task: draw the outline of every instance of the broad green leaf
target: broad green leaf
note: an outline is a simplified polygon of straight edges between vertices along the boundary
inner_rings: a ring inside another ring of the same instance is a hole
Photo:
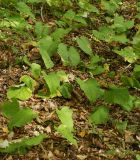
[[[140,160],[140,155],[137,154],[136,156],[136,160]]]
[[[24,82],[28,88],[30,88],[33,92],[34,90],[36,85],[37,85],[36,81],[31,78],[31,77],[27,75],[23,75],[20,79],[20,82]]]
[[[71,21],[75,18],[76,14],[71,8],[70,10],[69,10],[64,14],[63,19],[67,19]]]
[[[87,25],[87,23],[85,19],[85,18],[80,15],[77,14],[74,19],[74,21],[79,23],[85,26]],[[78,25],[77,26],[78,28]],[[80,25],[79,24],[79,26],[80,26]],[[73,28],[74,28],[74,27],[73,26]]]
[[[31,66],[31,71],[34,78],[37,79],[40,77],[41,73],[41,66],[40,65],[36,63],[32,63]]]
[[[97,30],[93,30],[92,32],[93,34],[97,39],[105,41],[110,42],[113,35],[114,35],[114,31],[107,26],[101,26],[103,27],[99,27],[98,32]]]
[[[129,41],[126,36],[125,34],[115,34],[114,30],[108,26],[101,26],[103,27],[99,27],[98,32],[97,30],[93,30],[92,32],[95,37],[99,40],[102,40],[106,42],[110,42],[109,43],[114,41],[115,42],[125,43]]]
[[[118,88],[114,87],[112,88],[111,88],[107,91],[105,91],[104,96],[105,101],[109,102],[107,103],[119,104],[123,109],[128,111],[132,110],[133,106],[133,97],[131,96],[126,88]]]
[[[118,131],[122,134],[125,132],[127,125],[127,121],[119,121],[116,123],[116,127]]]
[[[99,14],[99,10],[93,5],[89,3],[86,1],[81,1],[78,3],[80,7],[84,10],[88,10],[86,11],[91,12]]]
[[[72,29],[67,28],[69,29],[57,28],[51,35],[51,36],[55,41],[60,42],[63,37],[67,35],[70,31]]]
[[[134,21],[126,20],[123,18],[123,16],[116,15],[114,18],[114,23],[111,27],[118,33],[121,33],[126,31],[134,26]]]
[[[42,0],[27,0],[28,3],[38,3],[42,2]]]
[[[67,45],[66,45],[62,43],[60,43],[58,47],[58,53],[60,56],[62,61],[65,66],[69,65],[72,66],[77,66],[80,62],[80,56],[76,49],[73,47],[71,47],[68,49]]]
[[[139,57],[140,59],[140,27],[139,29],[133,38],[133,41],[132,42],[134,50]]]
[[[97,125],[100,124],[105,124],[109,119],[109,110],[104,106],[98,106],[98,108],[96,108],[90,116],[89,118],[90,122]]]
[[[8,101],[1,104],[0,107],[3,115],[8,118],[12,118],[20,109],[19,110],[19,105],[18,101],[14,100],[11,102]]]
[[[20,86],[22,87],[10,87],[7,92],[7,97],[10,99],[14,99],[12,98],[23,100],[29,100],[27,99],[31,98],[32,94],[31,88],[30,90],[29,88],[25,86]]]
[[[13,17],[9,17],[6,19],[2,19],[4,20],[0,21],[0,28],[4,28],[4,27],[8,28],[12,28],[22,31],[20,30],[26,29],[30,29],[33,27],[25,21],[24,18],[23,18],[19,16],[11,16]]]
[[[103,67],[99,65],[98,66],[98,62],[101,62],[102,61],[102,57],[101,59],[98,55],[93,55],[90,60],[90,63],[88,64],[86,64],[86,69],[87,67],[88,71],[94,75],[97,75],[103,73],[105,69]]]
[[[101,74],[106,70],[101,66],[97,65],[93,68],[88,70],[90,71],[89,72],[93,74],[93,75],[97,75]]]
[[[133,38],[133,42],[131,43],[135,44],[135,45],[140,43],[140,28],[136,33],[134,37]]]
[[[89,100],[91,102],[95,102],[98,98],[102,96],[103,92],[103,91],[99,86],[96,80],[94,79],[89,79],[85,81],[78,78],[77,79],[77,83],[80,85],[81,91],[82,89]]]
[[[140,57],[134,52],[133,48],[128,46],[128,47],[123,48],[125,49],[118,50],[114,50],[114,52],[118,54],[123,57],[124,57],[125,61],[128,61],[129,63],[133,63]]]
[[[37,117],[37,114],[30,109],[28,108],[24,108],[26,109],[21,109],[17,112],[16,113],[10,120],[9,124],[8,125],[9,129],[12,130],[14,126],[15,127],[19,127],[23,126],[28,123],[30,123],[33,119]]]
[[[52,98],[56,96],[59,96],[60,94],[58,90],[60,86],[60,79],[56,72],[51,72],[53,73],[49,73],[47,76],[44,72],[43,76],[48,87],[50,93],[49,94],[50,97]]]
[[[133,73],[136,78],[140,78],[140,65],[138,65],[136,64],[134,68]]]
[[[56,112],[59,118],[60,119],[62,124],[57,128],[57,131],[70,142],[75,145],[77,146],[77,143],[73,136],[73,133],[72,133],[74,130],[73,125],[72,112],[73,114],[72,110],[65,106],[60,110],[58,109],[57,108]]]
[[[67,83],[65,83],[61,85],[59,89],[60,92],[64,98],[71,98],[72,87],[71,84]]]
[[[28,149],[29,149],[34,146],[39,145],[46,137],[46,135],[42,134],[41,134],[38,136],[30,138],[28,137],[29,138],[24,138],[15,140],[8,142],[8,146],[4,148],[0,148],[0,152],[3,153],[7,153],[14,154],[12,153],[19,154],[25,154],[27,150]]]
[[[107,13],[113,15],[116,11],[118,9],[119,5],[122,0],[108,0],[110,1],[106,0],[101,0],[101,5],[103,9],[107,11]]]
[[[40,49],[40,53],[44,62],[45,65],[47,69],[51,68],[55,65],[54,64],[49,55],[49,54],[45,49],[41,48]]]
[[[52,68],[54,65],[50,57],[57,51],[57,42],[56,42],[49,36],[46,37],[42,39],[38,42],[38,45],[40,52],[41,55],[45,65],[47,69]]]
[[[91,56],[92,54],[92,50],[89,40],[88,41],[87,37],[83,36],[79,37],[78,36],[76,40],[81,50],[82,50],[87,54]]]
[[[60,43],[58,47],[58,54],[59,54],[64,65],[65,66],[67,66],[69,63],[69,55],[67,45],[63,44],[65,43]]]
[[[32,12],[31,9],[26,3],[22,2],[18,2],[17,5],[17,10],[18,10],[22,13],[29,16],[34,19],[35,17]]]
[[[77,143],[76,138],[75,140],[73,134],[69,129],[68,127],[67,129],[67,126],[63,124],[61,124],[57,129],[58,132],[71,143],[75,145],[76,147],[77,145]]]
[[[69,59],[71,66],[77,66],[80,62],[80,58],[79,54],[75,48],[74,47],[70,47],[69,50],[68,54],[69,52]]]
[[[55,73],[58,75],[58,76],[61,82],[69,82],[68,75],[62,70],[59,71]]]
[[[53,42],[51,37],[46,37],[48,38],[44,38],[40,40],[38,44],[39,46],[40,53],[44,62],[45,65],[47,69],[52,68],[54,65],[50,57],[50,55],[48,51],[49,47],[53,45],[52,44]]]
[[[61,123],[67,127],[69,131],[73,131],[74,130],[73,127],[73,123],[72,114],[73,114],[72,110],[65,106],[60,110],[58,109],[57,108],[56,112],[58,116],[61,121]]]
[[[111,39],[111,42],[114,42],[112,41],[117,42],[124,43],[124,44],[130,41],[129,40],[128,38],[127,40],[126,34],[114,34]]]
[[[135,108],[138,108],[139,110],[140,106],[140,98],[138,97],[136,97],[135,101],[134,99],[134,104]]]
[[[125,84],[127,86],[134,88],[140,89],[140,84],[138,80],[134,77],[122,76],[121,79],[124,85]]]
[[[35,137],[24,139],[24,143],[29,147],[35,146],[40,144],[43,140],[44,139],[47,137],[45,134],[41,134]]]
[[[43,38],[47,36],[49,32],[49,28],[48,25],[43,25],[43,23],[41,22],[36,22],[35,27],[35,35],[36,35],[38,39]]]

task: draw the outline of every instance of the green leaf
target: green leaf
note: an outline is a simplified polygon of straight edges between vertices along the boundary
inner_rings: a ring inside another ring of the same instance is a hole
[[[88,11],[89,12],[91,12],[99,14],[99,10],[93,5],[89,3],[86,1],[81,1],[78,3],[81,8]]]
[[[57,43],[54,41],[53,40],[50,36],[48,36],[44,38],[39,41],[38,44],[40,52],[41,55],[45,65],[47,69],[52,68],[54,65],[50,57],[57,51]]]
[[[51,35],[51,36],[55,41],[60,42],[63,37],[67,35],[70,31],[71,29],[70,28],[66,29],[61,28],[57,28]]]
[[[114,18],[114,23],[111,27],[118,33],[121,33],[126,31],[134,26],[134,21],[126,20],[128,21],[124,20],[123,16],[116,15]]]
[[[133,38],[133,42],[131,43],[135,44],[135,45],[140,43],[140,28],[136,33],[134,37]]]
[[[61,135],[62,133],[62,136],[66,138],[68,141],[77,146],[77,143],[73,136],[72,132],[74,131],[73,124],[72,114],[73,114],[72,110],[65,106],[66,107],[64,107],[60,110],[57,109],[56,112],[59,118],[60,119],[62,124],[57,128],[57,130]]]
[[[122,76],[121,79],[123,83],[124,84],[130,87],[140,89],[140,84],[138,80],[134,77]]]
[[[125,49],[118,50],[114,50],[114,52],[118,54],[123,57],[124,57],[125,61],[128,61],[129,63],[133,63],[140,57],[134,52],[133,48],[128,46],[128,47],[123,48]]]
[[[57,130],[58,132],[71,143],[75,145],[76,146],[77,146],[77,142],[74,138],[72,132],[68,129],[66,125],[62,124],[57,128]]]
[[[35,18],[32,12],[31,13],[31,8],[27,5],[25,4],[27,3],[22,2],[18,2],[17,5],[17,10],[18,10],[22,13],[29,16],[34,19],[35,19]]]
[[[97,75],[103,73],[105,69],[103,67],[99,65],[98,66],[98,62],[101,62],[102,61],[102,57],[101,59],[98,55],[93,55],[90,60],[90,63],[88,64],[86,64],[86,69],[87,67],[88,71],[94,75]]]
[[[18,101],[14,100],[12,102],[8,102],[8,101],[1,104],[0,107],[3,115],[8,118],[12,118],[20,109],[19,110],[19,105]]]
[[[130,41],[129,40],[128,38],[127,40],[126,34],[120,34],[116,35],[114,32],[114,35],[112,37],[111,42],[115,41],[113,42],[119,42],[124,44]]]
[[[138,108],[139,110],[140,106],[140,98],[138,97],[137,97],[134,102],[135,109],[136,108]]]
[[[68,83],[65,83],[61,85],[59,89],[60,92],[64,98],[69,98],[67,99],[71,98],[72,86],[72,85]]]
[[[39,64],[33,63],[31,65],[31,71],[34,78],[37,79],[40,77],[41,73],[41,66]]]
[[[43,140],[44,138],[45,140],[46,136],[47,135],[41,134],[40,135],[35,137],[29,138],[25,138],[14,140],[10,142],[8,142],[8,146],[4,148],[0,148],[0,152],[3,153],[7,153],[14,154],[12,153],[21,154],[25,154],[27,150],[28,149],[29,149],[34,146],[39,145]]]
[[[80,85],[81,91],[82,89],[89,100],[91,102],[95,102],[98,98],[102,96],[103,92],[103,91],[99,86],[96,80],[94,79],[89,79],[85,81],[78,78],[77,79],[77,83]]]
[[[82,37],[77,37],[77,39],[76,40],[81,50],[82,50],[87,54],[91,56],[92,54],[92,50],[89,40],[84,36],[80,36]]]
[[[63,44],[65,43],[60,43],[58,47],[58,54],[59,54],[64,65],[65,66],[67,66],[69,63],[69,55],[67,45]]]
[[[19,127],[23,126],[28,123],[30,123],[33,119],[37,117],[37,114],[30,109],[28,108],[24,108],[26,109],[22,109],[17,112],[11,119],[8,125],[9,129],[12,130],[14,126],[15,127]]]
[[[53,73],[49,73],[47,76],[44,72],[43,75],[44,78],[46,83],[50,93],[49,92],[49,97],[53,98],[54,97],[61,95],[60,94],[58,90],[60,86],[60,79],[56,72],[51,72]]]
[[[127,89],[125,88],[118,88],[114,87],[112,88],[111,88],[107,91],[105,91],[104,96],[105,101],[109,102],[107,103],[119,104],[123,109],[127,111],[131,111],[131,110],[133,107],[133,100],[132,95],[131,97]]]
[[[1,110],[3,115],[9,119],[9,123],[8,126],[11,131],[13,128],[14,127],[19,127],[23,126],[28,123],[32,121],[32,119],[36,118],[37,117],[37,113],[33,112],[31,109],[27,108],[25,108],[21,109],[19,106],[19,105],[18,101],[14,100],[11,102],[5,102],[1,104]]]
[[[116,11],[118,9],[119,5],[122,0],[109,0],[111,1],[105,0],[101,0],[101,4],[103,9],[107,11],[107,13],[113,15]]]
[[[140,155],[137,154],[136,156],[136,160],[140,160]]]
[[[48,25],[43,25],[43,23],[41,22],[36,22],[35,27],[35,35],[36,35],[38,39],[43,38],[44,38],[48,35],[49,31],[49,29]]]
[[[80,62],[80,58],[79,54],[75,48],[76,47],[70,47],[69,50],[69,59],[71,66],[77,66]]]
[[[66,19],[70,20],[71,21],[75,18],[76,14],[71,8],[70,10],[69,10],[64,14],[63,18]]]
[[[0,21],[0,28],[4,28],[4,27],[8,28],[12,28],[22,31],[24,29],[30,29],[33,27],[25,21],[24,18],[23,18],[19,16],[11,16],[13,17],[9,17],[6,19],[2,19],[4,20]]]
[[[118,131],[122,134],[125,132],[127,125],[127,121],[119,121],[116,123],[116,127]]]
[[[90,122],[97,125],[100,124],[105,124],[109,119],[109,110],[104,106],[98,106],[98,108],[96,108],[90,116],[89,118]]]
[[[24,82],[28,88],[30,88],[33,92],[34,90],[36,85],[37,85],[36,81],[31,78],[31,77],[27,75],[23,75],[20,79],[20,82]]]
[[[86,20],[81,16],[83,15],[78,14],[80,15],[77,14],[74,19],[74,21],[80,23],[81,25],[82,27],[82,25],[86,26],[87,24]],[[75,26],[76,26],[76,25],[75,24]],[[78,28],[78,25],[77,26]],[[80,25],[79,24],[79,26],[80,26]],[[73,28],[74,28],[74,27],[73,26]]]
[[[66,45],[62,43],[60,43],[58,47],[58,53],[60,56],[62,61],[65,66],[69,65],[72,66],[77,66],[80,62],[80,58],[79,54],[75,48],[74,47],[70,47],[68,51],[67,45]]]
[[[140,65],[138,65],[136,64],[134,68],[133,73],[136,78],[140,78]]]
[[[50,47],[52,44],[52,39],[49,37],[42,39],[39,41],[39,47],[40,53],[44,62],[45,65],[47,69],[52,68],[54,65],[52,61],[48,52],[48,45]]]
[[[100,27],[99,28],[97,32],[97,30],[93,30],[92,32],[95,37],[99,40],[104,40],[102,41],[109,42],[110,43],[114,41],[115,42],[125,43],[129,41],[128,40],[125,34],[115,34],[114,30],[108,26],[102,26]]]
[[[60,79],[60,81],[65,82],[69,82],[68,75],[62,70],[61,70],[57,72],[56,73]]]
[[[16,99],[25,100],[29,100],[27,99],[31,98],[32,94],[31,88],[30,90],[29,88],[25,86],[20,86],[22,87],[10,87],[7,92],[7,97],[10,99],[14,98]]]
[[[73,124],[72,113],[73,115],[72,109],[71,111],[68,107],[64,106],[61,110],[57,109],[56,112],[58,116],[61,121],[62,124],[66,126],[67,126],[67,128],[71,131],[75,130],[73,128]]]

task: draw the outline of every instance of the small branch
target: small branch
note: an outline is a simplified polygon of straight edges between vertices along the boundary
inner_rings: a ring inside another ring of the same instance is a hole
[[[45,21],[43,14],[43,6],[41,6],[41,18],[44,23]]]

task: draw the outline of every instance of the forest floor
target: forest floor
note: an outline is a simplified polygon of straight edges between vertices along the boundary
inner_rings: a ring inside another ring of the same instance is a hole
[[[0,154],[0,159],[3,160],[72,160],[129,160],[137,159],[134,157],[140,153],[140,108],[136,108],[129,112],[122,110],[117,104],[108,105],[110,112],[111,120],[104,124],[93,126],[89,123],[88,118],[94,107],[102,104],[102,101],[98,100],[91,105],[87,99],[78,87],[72,93],[71,99],[65,99],[61,97],[56,97],[52,99],[42,99],[35,96],[35,93],[29,100],[23,101],[19,101],[21,106],[28,106],[39,114],[38,118],[32,121],[31,123],[19,128],[14,128],[14,131],[10,135],[7,127],[7,119],[0,114],[0,135],[1,139],[7,139],[7,137],[11,136],[16,139],[28,136],[31,137],[36,135],[39,133],[45,133],[48,137],[39,145],[32,148],[24,155],[18,155]],[[36,47],[28,45],[26,47],[26,40],[21,37],[17,40],[9,40],[6,42],[1,41],[0,44],[0,102],[7,100],[6,94],[9,87],[19,84],[19,80],[22,75],[31,75],[29,68],[24,62],[16,63],[22,59],[16,57],[23,57],[26,53],[30,61],[40,63],[43,69],[45,67]],[[111,47],[105,42],[92,41],[92,49],[95,53],[104,58],[104,67],[107,63],[110,71],[114,71],[115,75],[113,78],[108,76],[107,72],[98,75],[92,76],[88,72],[84,72],[76,68],[72,68],[68,66],[63,66],[58,56],[54,57],[55,65],[50,71],[55,71],[64,70],[69,76],[69,82],[74,83],[74,78],[79,77],[85,79],[94,77],[102,87],[106,89],[112,84],[119,86],[122,86],[121,78],[122,74],[130,75],[134,67],[134,65],[124,61],[125,60],[108,49]],[[75,133],[74,134],[78,142],[78,148],[71,144],[55,131],[55,125],[60,123],[56,113],[56,109],[61,106],[69,106],[73,111],[73,116]],[[88,28],[81,28],[67,35],[64,39],[65,44],[75,45],[72,39],[82,35],[88,36],[88,31],[92,25]],[[122,15],[131,20],[135,14],[135,10],[131,12],[133,3],[134,5],[136,1],[126,1],[128,7],[123,10],[122,8]],[[127,121],[127,127],[121,134],[117,129],[112,120]],[[139,97],[140,95],[140,90],[130,88],[130,93]],[[54,25],[54,21],[52,16],[46,18],[44,23]],[[19,51],[16,55],[11,48],[11,46],[15,46]],[[82,55],[84,60],[88,60],[87,55]],[[97,20],[95,26],[100,25]]]

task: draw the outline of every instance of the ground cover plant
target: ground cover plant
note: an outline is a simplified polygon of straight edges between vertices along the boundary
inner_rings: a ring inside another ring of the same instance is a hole
[[[120,159],[127,160],[140,160],[140,2],[133,0],[79,0],[75,1],[71,0],[0,0],[0,112],[0,158],[6,160],[19,159],[23,160],[30,159],[40,159],[57,160],[55,159],[100,160],[108,159],[116,160]]]

